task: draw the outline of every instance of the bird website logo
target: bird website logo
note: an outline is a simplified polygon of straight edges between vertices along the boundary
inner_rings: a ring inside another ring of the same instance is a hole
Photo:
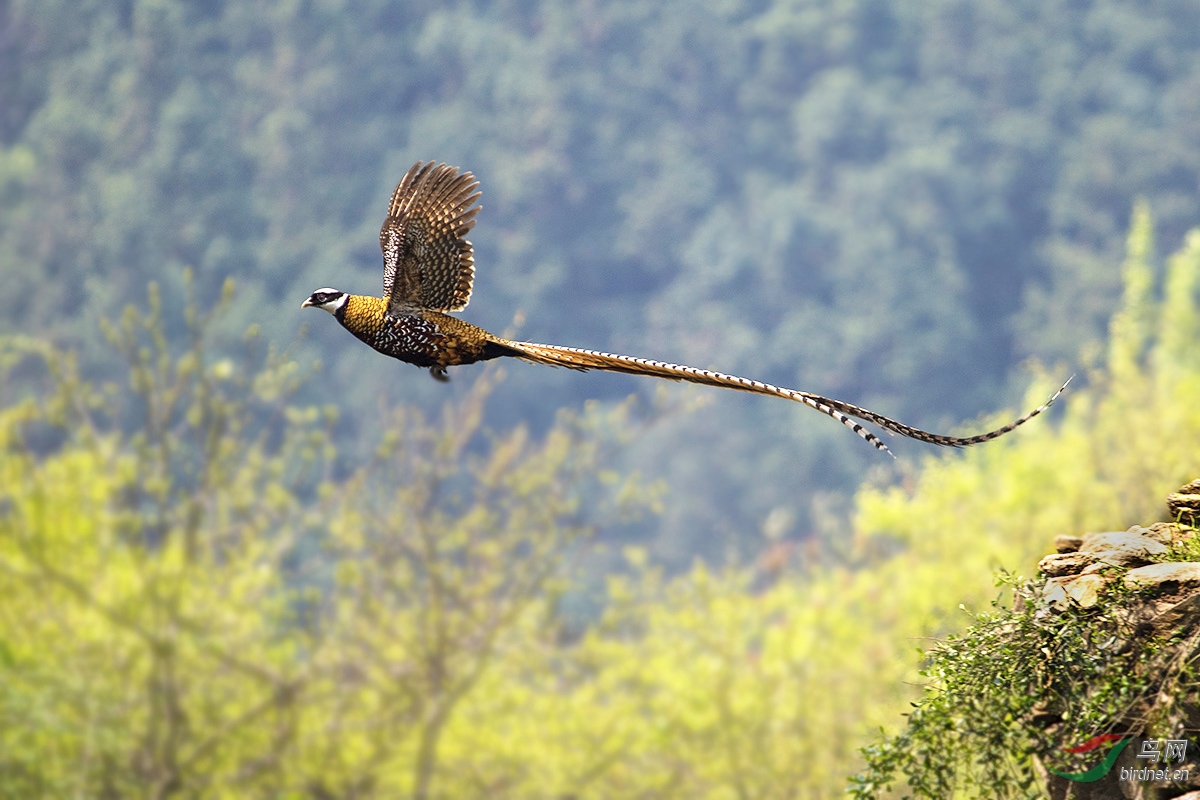
[[[1122,752],[1135,737],[1122,734],[1100,734],[1079,745],[1062,748],[1069,753],[1076,754],[1092,752],[1115,742],[1102,761],[1084,772],[1074,773],[1064,772],[1050,768],[1050,772],[1075,782],[1095,782],[1108,775]],[[1185,761],[1188,740],[1163,740],[1147,739],[1142,742],[1141,750],[1136,758],[1148,760],[1153,764]],[[1190,777],[1188,769],[1173,769],[1168,766],[1160,769],[1148,767],[1140,768],[1120,767],[1119,780],[1138,781],[1154,780],[1159,781],[1186,782]]]

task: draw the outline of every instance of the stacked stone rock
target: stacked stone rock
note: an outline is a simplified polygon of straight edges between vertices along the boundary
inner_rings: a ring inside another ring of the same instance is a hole
[[[1200,517],[1200,479],[1168,497],[1168,509],[1175,522],[1157,523],[1148,527],[1134,526],[1123,532],[1088,533],[1081,536],[1060,536],[1055,539],[1056,553],[1046,556],[1039,564],[1039,569],[1046,577],[1045,596],[1060,611],[1072,604],[1086,608],[1095,606],[1103,589],[1116,580],[1124,580],[1127,586],[1146,590],[1152,594],[1179,598],[1180,593],[1193,594],[1200,588],[1200,563],[1161,560],[1178,544],[1194,535],[1192,527]],[[1112,567],[1129,569],[1124,574]]]
[[[1050,606],[1041,613],[1054,614],[1072,608],[1094,608],[1100,603],[1107,588],[1119,581],[1139,594],[1136,604],[1123,604],[1130,615],[1125,621],[1134,638],[1177,642],[1173,646],[1181,658],[1190,658],[1200,644],[1200,562],[1165,561],[1179,544],[1196,535],[1200,522],[1200,478],[1168,496],[1169,522],[1156,523],[1147,527],[1135,526],[1126,531],[1091,533],[1080,536],[1058,536],[1055,542],[1056,552],[1041,560],[1038,568],[1045,577],[1043,593]],[[1178,800],[1200,800],[1200,775],[1192,775],[1195,783],[1186,788],[1162,784],[1115,781],[1112,776],[1093,783],[1075,783],[1046,774],[1046,789],[1053,800],[1095,800],[1156,798]],[[1130,710],[1127,729],[1133,732],[1155,716],[1158,703],[1172,704],[1176,698],[1158,697],[1145,706]],[[1117,763],[1138,766],[1132,745]],[[1188,752],[1188,765],[1195,772],[1200,769],[1195,752]],[[1200,709],[1190,708],[1183,713],[1190,720],[1200,717]],[[1194,734],[1185,734],[1194,742]]]

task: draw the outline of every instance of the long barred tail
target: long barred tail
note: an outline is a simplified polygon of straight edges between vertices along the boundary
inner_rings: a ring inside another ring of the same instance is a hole
[[[575,348],[505,340],[500,340],[500,344],[512,350],[514,356],[531,362],[580,370],[600,370],[650,376],[780,397],[805,404],[841,422],[877,449],[892,454],[886,444],[854,419],[870,422],[887,430],[916,440],[949,447],[960,447],[983,443],[1007,434],[1050,407],[1071,382],[1070,377],[1047,402],[1015,421],[993,431],[969,437],[957,437],[933,433],[909,426],[855,405],[809,393],[788,389],[741,377],[703,369],[646,359]]]

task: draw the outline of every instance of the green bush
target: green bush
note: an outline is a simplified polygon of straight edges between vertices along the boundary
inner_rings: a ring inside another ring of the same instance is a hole
[[[987,608],[982,572],[997,567],[1031,572],[1055,534],[1111,530],[1165,518],[1165,496],[1200,473],[1200,403],[1200,229],[1190,233],[1183,249],[1168,259],[1161,297],[1155,287],[1151,220],[1145,206],[1136,208],[1124,268],[1124,304],[1111,320],[1108,353],[1088,370],[1087,385],[1070,394],[1060,427],[1041,426],[962,458],[927,461],[910,486],[860,494],[858,528],[903,544],[902,562],[938,574],[943,610],[961,601],[975,608]],[[947,797],[956,785],[970,794],[989,797],[1034,790],[1030,754],[1051,749],[1023,720],[1050,698],[1072,711],[1069,729],[1082,740],[1102,729],[1143,690],[1132,667],[1146,655],[1140,651],[1103,657],[1087,650],[1110,622],[1087,615],[1039,621],[1036,600],[1025,590],[1021,609],[980,616],[968,635],[948,640],[929,651],[930,666],[922,673],[927,692],[900,734],[867,751],[871,769],[856,780],[856,796],[871,797],[902,776],[919,796]],[[941,632],[958,627],[948,619]]]

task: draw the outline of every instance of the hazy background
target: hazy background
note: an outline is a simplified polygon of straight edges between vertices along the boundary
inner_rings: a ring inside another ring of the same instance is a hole
[[[1161,520],[1164,496],[1200,473],[1200,229],[1200,141],[1200,5],[1193,0],[1130,2],[831,0],[736,2],[245,2],[0,0],[0,796],[196,798],[819,798],[841,796],[855,773],[859,797],[892,797],[882,785],[931,767],[879,743],[938,682],[921,655],[993,607],[998,570],[1029,577],[1056,537]],[[499,333],[715,368],[838,398],[934,431],[976,430],[1027,410],[1071,372],[1079,376],[1059,407],[1012,436],[957,454],[894,438],[895,463],[830,419],[798,404],[724,391],[514,363],[455,369],[449,386],[372,351],[301,301],[320,286],[377,294],[382,270],[376,235],[396,180],[419,158],[471,169],[483,183],[474,301],[462,317]],[[1052,731],[1024,724],[1058,701],[1018,673],[997,737],[948,718],[938,763],[968,779],[984,764],[1008,766],[1023,798],[1039,791],[1035,753],[1063,765],[1062,747],[1114,726],[1134,701],[1098,678],[1097,707]]]
[[[0,3],[0,265],[5,300],[0,333],[29,333],[78,348],[87,373],[102,374],[110,362],[96,325],[159,280],[169,307],[178,307],[182,269],[195,270],[200,302],[212,302],[226,277],[237,279],[233,309],[221,319],[231,343],[253,322],[271,345],[322,374],[303,389],[309,401],[337,406],[342,457],[349,468],[379,437],[382,409],[409,402],[431,410],[471,380],[463,369],[448,388],[407,365],[389,362],[298,303],[321,285],[377,294],[382,266],[375,239],[390,191],[412,161],[435,158],[473,171],[482,183],[484,209],[473,235],[479,270],[468,320],[502,332],[522,313],[519,337],[712,367],[850,401],[941,432],[1001,407],[1016,408],[1028,380],[1020,365],[1033,356],[1065,376],[1116,305],[1123,235],[1135,195],[1146,196],[1169,248],[1200,218],[1200,12],[1196,2],[806,0],[625,2],[239,2],[8,0]],[[669,565],[761,551],[764,526],[792,540],[809,537],[883,458],[832,421],[793,404],[705,389],[685,389],[673,401],[712,401],[689,414],[674,414],[624,451],[622,467],[665,482],[663,511],[619,535],[645,541]],[[652,392],[653,382],[620,376],[582,375],[514,363],[486,406],[488,426],[547,428],[558,408]],[[902,460],[928,446],[895,441]]]

